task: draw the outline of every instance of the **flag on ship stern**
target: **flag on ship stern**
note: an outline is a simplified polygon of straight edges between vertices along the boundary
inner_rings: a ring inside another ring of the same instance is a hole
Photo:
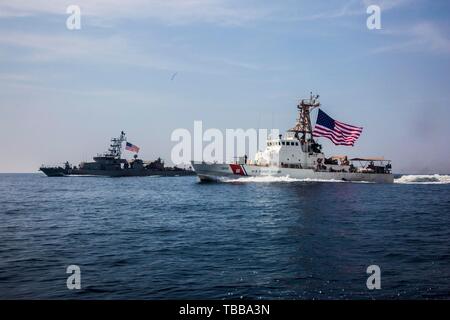
[[[336,145],[340,145],[353,146],[355,142],[359,137],[362,132],[363,128],[347,124],[333,119],[320,109],[319,110],[316,123],[313,132],[313,136],[318,137],[325,137],[329,139]]]
[[[125,149],[130,151],[133,152],[138,153],[140,149],[139,147],[128,142],[126,142],[126,146]]]

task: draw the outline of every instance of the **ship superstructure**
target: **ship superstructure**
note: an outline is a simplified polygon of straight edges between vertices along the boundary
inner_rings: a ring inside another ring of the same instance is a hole
[[[108,149],[106,153],[96,155],[93,159],[93,162],[81,162],[78,168],[75,169],[78,175],[80,172],[101,170],[108,171],[115,171],[123,169],[128,162],[126,159],[121,159],[122,151],[122,145],[125,140],[126,142],[126,136],[123,130],[118,138],[112,138]]]

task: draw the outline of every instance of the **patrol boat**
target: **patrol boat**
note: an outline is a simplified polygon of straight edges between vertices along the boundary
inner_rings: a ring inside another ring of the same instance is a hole
[[[254,161],[247,161],[247,156],[239,157],[236,162],[227,164],[196,162],[192,161],[193,168],[201,181],[216,181],[230,178],[232,179],[249,176],[253,177],[262,176],[285,177],[304,180],[326,180],[355,181],[381,183],[393,183],[395,177],[391,172],[391,161],[383,158],[354,158],[350,159],[346,156],[338,156],[326,157],[322,151],[322,146],[315,141],[310,118],[311,110],[320,107],[319,97],[311,94],[311,98],[301,100],[297,106],[298,110],[298,116],[295,126],[287,132],[284,136],[272,137],[267,140],[266,150],[257,152]]]
[[[110,146],[107,152],[93,157],[94,162],[82,162],[77,166],[73,166],[68,162],[61,166],[41,166],[39,170],[50,177],[56,177],[72,175],[110,176],[113,177],[140,176],[175,176],[196,175],[193,170],[174,167],[165,167],[164,162],[159,158],[154,161],[144,161],[138,158],[137,154],[134,155],[133,160],[129,161],[122,158],[122,145],[126,140],[126,136],[123,130],[118,138],[112,138]]]

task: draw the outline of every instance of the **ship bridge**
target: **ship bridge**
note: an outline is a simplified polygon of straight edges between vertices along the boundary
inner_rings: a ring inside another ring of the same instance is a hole
[[[265,166],[287,167],[290,168],[316,168],[319,159],[323,159],[324,155],[320,152],[320,147],[311,140],[308,141],[297,138],[295,134],[291,133],[287,133],[284,137],[280,134],[278,137],[269,139],[265,150],[257,153],[255,157],[254,165]]]

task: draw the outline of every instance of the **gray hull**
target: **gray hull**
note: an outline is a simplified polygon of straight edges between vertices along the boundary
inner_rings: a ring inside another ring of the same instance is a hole
[[[188,170],[152,170],[148,169],[140,170],[127,169],[115,170],[85,170],[80,169],[76,170],[72,170],[69,175],[91,175],[98,176],[121,177],[144,176],[176,176],[195,175],[195,172]]]
[[[66,175],[66,171],[64,168],[60,167],[41,167],[39,170],[49,177],[62,177]]]
[[[76,169],[66,170],[63,168],[41,168],[40,170],[48,176],[51,177],[58,177],[75,175],[78,176],[96,176],[119,177],[125,177],[148,176],[182,176],[195,175],[195,172],[190,170],[152,170],[148,169],[140,170],[127,169],[115,170],[88,170]]]
[[[220,180],[223,178],[229,178],[234,179],[248,176],[255,177],[262,176],[285,177],[287,176],[291,178],[298,179],[326,180],[353,181],[379,183],[394,183],[394,178],[393,174],[382,173],[334,172],[318,172],[311,169],[282,168],[276,167],[266,167],[250,165],[236,164],[219,164],[199,163],[193,162],[192,165],[194,169],[201,181],[215,181]]]

